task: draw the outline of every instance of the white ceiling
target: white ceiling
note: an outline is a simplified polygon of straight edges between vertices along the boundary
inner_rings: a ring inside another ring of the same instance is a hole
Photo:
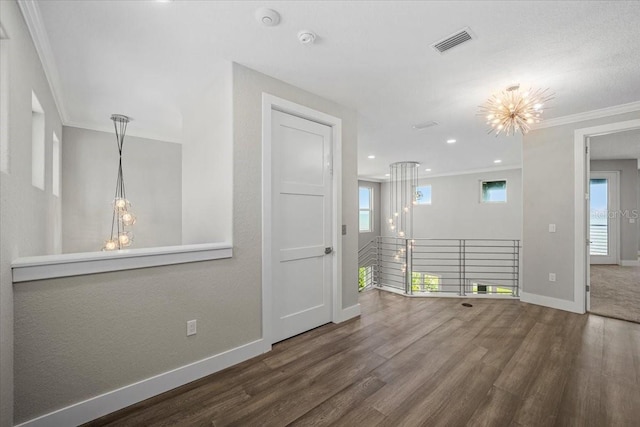
[[[416,159],[434,175],[495,167],[494,159],[502,159],[501,168],[521,165],[521,137],[488,136],[476,109],[492,93],[518,81],[522,86],[549,87],[557,94],[544,113],[549,119],[640,100],[640,1],[568,2],[516,1],[421,2],[387,1],[177,1],[166,3],[151,1],[38,1],[59,76],[61,100],[69,123],[95,128],[108,127],[111,112],[134,116],[130,131],[180,141],[183,106],[214,79],[223,60],[234,61],[358,110],[359,116],[359,176],[383,178],[390,162]],[[442,55],[431,49],[429,45],[468,25],[477,38]],[[254,19],[254,10],[266,6],[276,9],[283,16],[279,27],[264,27]],[[320,39],[313,45],[300,45],[295,34],[305,28],[317,33]],[[411,125],[434,119],[441,125],[422,131],[413,130]],[[445,144],[449,138],[458,139],[456,144]]]

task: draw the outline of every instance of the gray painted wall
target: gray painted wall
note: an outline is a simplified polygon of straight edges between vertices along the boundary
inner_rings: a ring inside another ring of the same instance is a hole
[[[638,163],[636,159],[628,160],[592,160],[590,164],[592,172],[599,171],[620,171],[620,177],[619,189],[620,199],[620,210],[629,212],[629,216],[620,216],[619,219],[620,228],[619,247],[620,260],[636,261],[638,258],[638,227],[637,223],[632,223],[628,220],[633,218],[633,212],[638,212],[638,173],[637,169]]]
[[[232,114],[232,63],[224,62],[215,72],[216,77],[210,86],[195,94],[183,113],[182,162],[182,236],[183,244],[194,244],[216,242],[231,242],[233,229],[232,218],[233,189],[230,178],[232,174],[233,127]]]
[[[365,245],[377,236],[381,236],[381,219],[382,215],[381,208],[381,183],[377,182],[362,180],[358,180],[358,187],[368,187],[372,189],[373,199],[373,228],[372,232],[361,232],[356,228],[359,234],[358,237],[358,249],[362,248]]]
[[[63,252],[68,253],[99,251],[111,233],[112,207],[118,168],[118,155],[115,134],[64,126],[62,138],[62,188],[66,189],[62,198],[63,203],[62,240]],[[181,156],[182,146],[178,144],[129,136],[125,136],[123,150],[123,169],[127,198],[132,204],[131,208],[137,217],[137,222],[132,228],[134,235],[133,248],[142,248],[178,245],[182,244],[182,161]],[[129,124],[129,129],[135,127],[135,120]]]
[[[522,173],[520,169],[508,170],[420,179],[419,185],[432,185],[432,205],[418,205],[414,207],[414,238],[462,239],[520,239],[522,232]],[[485,180],[500,180],[507,179],[507,203],[480,203],[480,181]],[[382,209],[383,221],[388,218],[389,192],[387,183],[382,184]],[[385,227],[382,235],[389,235],[390,231]]]
[[[530,131],[523,139],[523,256],[524,290],[528,293],[570,301],[574,301],[574,195],[575,175],[574,152],[574,130],[640,118],[639,112],[634,112]],[[557,233],[548,233],[548,223],[556,223]],[[548,282],[548,272],[556,273],[557,282]]]
[[[15,287],[15,421],[21,422],[65,406],[202,359],[259,339],[261,334],[261,97],[264,91],[316,109],[343,119],[343,221],[350,231],[343,238],[343,306],[347,307],[357,303],[357,181],[356,172],[357,138],[357,117],[354,111],[239,65],[233,65],[233,115],[234,121],[233,184],[234,257],[230,259],[22,283]],[[198,319],[198,335],[186,339],[185,322],[190,319]]]
[[[14,366],[14,311],[13,302],[14,296],[11,275],[11,261],[21,256],[45,255],[55,253],[60,241],[60,199],[52,195],[52,138],[54,131],[60,139],[62,135],[61,122],[45,76],[26,26],[16,3],[12,1],[0,1],[0,23],[6,32],[8,39],[8,66],[9,85],[0,95],[3,99],[2,106],[8,106],[8,145],[9,174],[0,173],[0,411],[0,426],[13,426]],[[32,89],[36,94],[45,113],[45,191],[33,187],[31,181],[31,100]]]

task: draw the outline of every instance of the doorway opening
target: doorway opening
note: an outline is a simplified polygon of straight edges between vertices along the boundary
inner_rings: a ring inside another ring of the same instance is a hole
[[[592,313],[631,321],[640,322],[640,312],[636,309],[640,302],[640,262],[638,258],[640,247],[640,120],[633,120],[575,131],[576,171],[576,281],[575,288],[577,304]]]

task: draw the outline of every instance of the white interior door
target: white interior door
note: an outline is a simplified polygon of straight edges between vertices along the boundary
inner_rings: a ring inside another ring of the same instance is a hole
[[[618,196],[619,192],[618,181],[618,172],[591,172],[589,183],[589,220],[590,264],[619,264],[619,217]]]
[[[272,300],[272,342],[277,342],[331,321],[332,257],[332,173],[331,168],[332,154],[331,127],[277,111],[272,111],[272,281],[273,285]]]

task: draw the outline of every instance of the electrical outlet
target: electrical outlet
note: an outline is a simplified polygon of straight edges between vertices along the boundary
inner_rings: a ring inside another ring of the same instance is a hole
[[[636,222],[636,219],[634,218],[629,218],[629,223],[633,223],[632,224]]]
[[[187,322],[187,336],[191,336],[196,334],[197,332],[197,320],[191,320]]]
[[[554,273],[549,273],[549,281],[551,282],[555,282],[556,280],[556,274]]]

